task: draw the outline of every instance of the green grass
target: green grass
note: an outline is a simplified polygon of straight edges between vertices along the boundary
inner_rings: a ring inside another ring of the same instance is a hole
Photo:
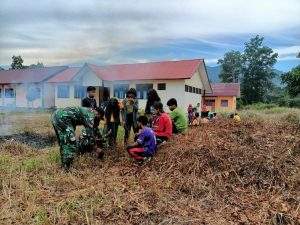
[[[31,159],[27,159],[22,162],[22,168],[24,168],[26,170],[31,170],[29,171],[37,169],[42,163],[43,162],[39,159],[37,158],[33,158]]]
[[[12,158],[6,155],[1,155],[0,158],[0,166],[3,166],[8,165],[11,159]]]

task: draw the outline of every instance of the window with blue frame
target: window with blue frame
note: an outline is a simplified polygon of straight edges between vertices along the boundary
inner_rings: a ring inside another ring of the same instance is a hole
[[[70,96],[70,86],[68,85],[58,85],[57,88],[57,98],[69,98]]]
[[[114,86],[114,97],[121,98],[119,99],[124,99],[126,96],[127,91],[128,93],[129,88],[129,84],[117,84],[115,85]]]
[[[15,96],[14,89],[12,88],[5,88],[5,98],[14,98]]]
[[[153,88],[153,84],[149,83],[145,84],[138,84],[136,85],[137,97],[139,99],[147,99],[148,90]]]
[[[85,98],[87,95],[87,87],[78,85],[75,85],[74,90],[74,98],[81,99]]]
[[[205,100],[205,105],[208,106],[215,106],[215,100]]]
[[[228,107],[228,100],[221,100],[221,106],[224,107]]]

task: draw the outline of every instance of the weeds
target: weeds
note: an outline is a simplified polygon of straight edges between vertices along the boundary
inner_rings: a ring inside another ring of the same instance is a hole
[[[37,159],[33,158],[35,159],[28,159],[23,161],[22,164],[21,168],[25,169],[26,170],[34,170],[38,168],[42,164],[41,160]]]
[[[242,120],[239,124],[227,119],[222,119],[200,127],[190,129],[187,134],[174,137],[165,145],[160,147],[157,155],[146,166],[138,167],[128,155],[122,143],[115,149],[105,150],[106,155],[105,160],[99,161],[91,154],[80,156],[75,160],[73,172],[67,174],[60,167],[60,156],[58,146],[38,150],[30,148],[27,144],[7,140],[0,143],[0,223],[5,224],[214,224],[299,224],[300,216],[300,147],[300,134],[296,131],[295,116],[299,111],[277,111],[273,108],[261,111],[251,110],[240,112]],[[40,118],[40,124],[36,123],[32,124],[34,133],[43,133],[52,132],[48,118],[44,115],[44,120]]]

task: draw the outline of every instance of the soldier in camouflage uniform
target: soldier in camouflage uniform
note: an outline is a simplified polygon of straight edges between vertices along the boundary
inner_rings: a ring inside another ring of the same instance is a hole
[[[78,152],[76,141],[76,137],[75,130],[77,125],[82,125],[85,127],[87,135],[93,143],[95,143],[94,128],[94,119],[100,116],[100,109],[98,108],[94,109],[81,107],[72,106],[74,107],[67,107],[63,109],[59,109],[53,113],[51,117],[51,121],[57,136],[60,147],[60,152],[63,166],[67,170],[69,170],[74,158]]]
[[[79,136],[79,150],[82,155],[86,152],[91,152],[94,150],[93,147],[95,144],[97,147],[96,152],[99,159],[103,159],[104,154],[102,150],[104,147],[106,140],[107,142],[107,137],[109,134],[104,135],[102,131],[99,128],[100,120],[104,120],[104,111],[101,107],[99,113],[99,118],[95,119],[94,124],[94,129],[93,127],[94,135],[95,139],[91,139],[89,135],[88,134],[87,130],[84,126],[82,129]]]

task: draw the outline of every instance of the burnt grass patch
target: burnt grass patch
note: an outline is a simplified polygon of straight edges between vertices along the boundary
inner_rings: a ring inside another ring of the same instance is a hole
[[[19,133],[8,135],[4,135],[0,136],[0,144],[5,142],[6,141],[16,142],[28,145],[28,146],[33,148],[42,149],[47,147],[51,147],[55,145],[56,141],[56,135],[42,134],[31,132],[22,132],[24,133]]]

